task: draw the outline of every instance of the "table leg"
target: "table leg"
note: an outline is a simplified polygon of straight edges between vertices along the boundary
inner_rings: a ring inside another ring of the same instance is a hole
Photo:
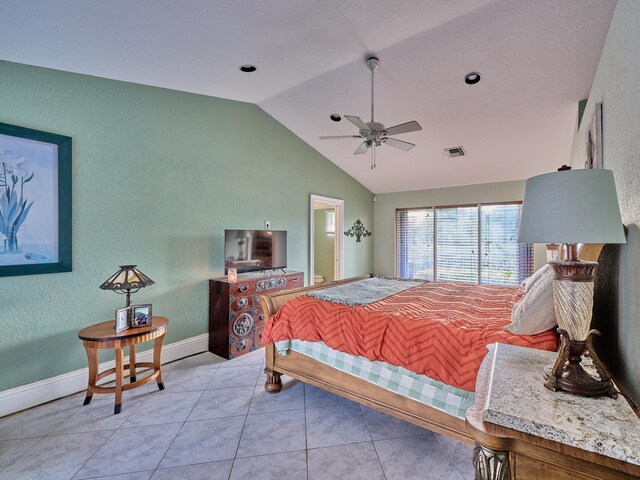
[[[136,349],[135,345],[130,345],[129,348],[129,363],[130,379],[130,383],[132,383],[136,381]]]
[[[98,353],[97,349],[89,347],[85,345],[85,348],[88,360],[88,385],[85,399],[83,405],[88,405],[92,399],[93,393],[90,387],[95,387],[96,383],[96,378],[98,374]]]
[[[158,375],[156,379],[158,386],[159,390],[163,390],[164,388],[162,377],[161,366],[161,354],[164,337],[164,333],[156,338],[154,342],[154,372],[157,371]]]
[[[116,346],[115,349],[116,379],[115,388],[115,399],[114,414],[118,414],[121,412],[122,400],[122,396],[124,361],[124,352],[122,346]]]
[[[475,470],[475,478],[478,480],[511,480],[511,475],[508,451],[495,451],[476,442],[473,455],[473,463]]]

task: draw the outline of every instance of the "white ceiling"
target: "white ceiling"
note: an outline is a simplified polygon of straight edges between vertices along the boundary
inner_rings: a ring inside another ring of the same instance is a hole
[[[137,0],[0,0],[0,59],[254,103],[372,191],[378,193],[521,179],[552,170],[569,161],[578,101],[588,97],[615,5],[613,0]],[[376,120],[389,126],[416,119],[424,130],[396,137],[418,145],[408,153],[386,146],[377,149],[377,168],[371,171],[369,155],[353,156],[359,140],[319,140],[317,136],[357,134],[357,128],[345,120],[336,124],[328,119],[331,113],[356,115],[369,121],[370,73],[363,60],[373,52],[382,62],[376,73]],[[450,160],[441,149],[463,145],[468,156]],[[482,72],[482,82],[468,87],[462,80],[470,71]],[[254,74],[241,73],[237,67],[248,62],[259,66]]]

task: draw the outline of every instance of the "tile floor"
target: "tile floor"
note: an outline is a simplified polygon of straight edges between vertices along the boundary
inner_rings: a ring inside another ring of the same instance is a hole
[[[214,480],[259,479],[347,480],[410,479],[472,480],[471,447],[380,413],[324,391],[284,377],[285,386],[279,394],[267,394],[263,389],[263,349],[227,362],[207,352],[163,366],[165,390],[159,391],[154,382],[125,393],[122,414],[113,415],[113,396],[96,394],[90,405],[82,407],[84,392],[0,419],[0,480],[65,479],[157,480],[162,479]]]

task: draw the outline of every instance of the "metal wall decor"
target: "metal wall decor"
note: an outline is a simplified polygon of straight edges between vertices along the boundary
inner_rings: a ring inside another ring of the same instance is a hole
[[[356,236],[356,242],[361,242],[361,238],[364,237],[370,236],[372,233],[367,230],[362,222],[358,218],[353,226],[343,234],[346,236],[352,237]]]

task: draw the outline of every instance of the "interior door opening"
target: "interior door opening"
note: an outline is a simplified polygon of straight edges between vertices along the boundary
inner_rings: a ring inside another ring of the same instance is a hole
[[[310,221],[310,264],[309,285],[318,285],[343,278],[343,221],[344,201],[339,199],[311,194]]]

